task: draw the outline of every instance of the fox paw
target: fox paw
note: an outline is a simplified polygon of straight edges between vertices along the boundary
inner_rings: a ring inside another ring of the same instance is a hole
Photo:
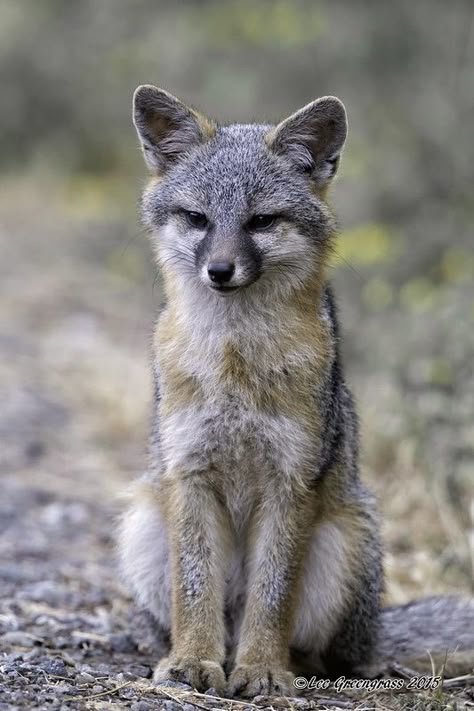
[[[226,680],[222,666],[215,661],[203,660],[197,657],[170,657],[163,658],[156,668],[154,673],[153,680],[155,684],[159,684],[169,680],[176,681],[187,684],[202,692],[210,688],[214,688],[221,693],[224,692]]]
[[[232,696],[239,696],[247,698],[252,698],[259,695],[268,696],[274,695],[279,696],[294,696],[293,682],[294,676],[292,673],[280,668],[274,668],[264,665],[239,665],[234,670],[230,676],[227,689],[228,694]]]

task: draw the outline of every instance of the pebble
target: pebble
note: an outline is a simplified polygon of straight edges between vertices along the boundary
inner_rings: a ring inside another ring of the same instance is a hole
[[[131,711],[149,711],[153,708],[151,704],[143,700],[141,700],[136,702],[131,705]],[[164,704],[161,708],[165,708]],[[167,703],[169,702],[165,702],[165,704]]]
[[[43,670],[48,674],[59,676],[67,676],[68,674],[66,667],[63,660],[59,658],[48,658],[43,660],[38,663],[38,668]]]
[[[122,682],[129,681],[133,681],[136,679],[136,675],[130,672],[131,671],[126,671],[121,673],[120,681]]]
[[[88,684],[93,683],[96,681],[94,676],[93,676],[87,672],[83,672],[85,671],[79,673],[76,677],[76,683],[81,684]]]
[[[136,644],[130,634],[124,633],[116,633],[110,635],[109,639],[110,643],[112,649],[117,652],[128,653],[134,652],[136,649]]]
[[[120,698],[131,699],[132,699],[137,696],[137,692],[135,689],[127,687],[123,687],[119,692]]]
[[[73,685],[65,683],[58,683],[60,684],[56,684],[50,689],[56,694],[69,694],[73,693],[76,689]]]
[[[133,664],[127,667],[129,676],[135,677],[152,678],[153,671],[151,667],[143,665],[137,664]]]
[[[190,685],[180,682],[169,679],[170,680],[166,680],[159,683],[158,686],[166,687],[179,688],[187,690],[192,690],[192,687]]]
[[[170,700],[165,701],[161,702],[161,708],[165,711],[182,711],[183,707],[183,706],[174,701]]]

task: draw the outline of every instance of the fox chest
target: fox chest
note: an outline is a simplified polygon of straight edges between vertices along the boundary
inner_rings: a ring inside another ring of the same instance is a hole
[[[186,356],[160,362],[160,386],[162,398],[160,405],[160,433],[162,465],[165,471],[176,470],[199,474],[210,472],[218,486],[222,481],[222,489],[239,499],[244,491],[253,496],[259,486],[279,478],[300,477],[303,469],[313,463],[316,455],[318,422],[311,367],[304,363],[297,367],[286,359],[243,353],[228,342],[209,358],[199,358],[193,349],[187,349]]]
[[[247,408],[230,396],[204,404],[195,404],[163,418],[160,426],[162,464],[167,472],[177,471],[199,476],[210,476],[213,485],[225,500],[237,527],[244,523],[254,503],[258,500],[263,486],[278,486],[279,480],[300,476],[303,464],[310,456],[312,444],[305,429],[296,421],[284,416],[259,413]]]
[[[277,486],[279,478],[300,477],[302,469],[312,457],[316,439],[303,415],[302,402],[286,383],[287,372],[273,373],[257,367],[251,368],[241,359],[215,361],[219,367],[199,373],[196,367],[162,372],[162,402],[160,418],[160,432],[162,464],[165,471],[179,470],[200,475],[208,472],[229,503],[230,508],[248,510],[249,502],[258,498],[259,489],[270,482]]]

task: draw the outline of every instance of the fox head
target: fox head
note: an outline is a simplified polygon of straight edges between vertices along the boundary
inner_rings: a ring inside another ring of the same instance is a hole
[[[334,220],[325,200],[326,188],[335,174],[347,132],[346,112],[341,101],[334,97],[324,97],[312,102],[277,125],[239,125],[219,126],[165,91],[150,85],[139,86],[134,95],[134,122],[147,164],[154,176],[144,194],[142,204],[144,222],[151,228],[160,266],[184,289],[203,290],[217,299],[270,290],[274,294],[298,289],[308,283],[322,267],[328,243],[334,231]]]

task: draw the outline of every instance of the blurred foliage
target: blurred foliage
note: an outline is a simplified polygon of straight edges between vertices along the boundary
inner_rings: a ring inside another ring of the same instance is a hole
[[[289,0],[262,0],[258,3],[247,0],[234,0],[224,3],[214,1],[203,5],[197,4],[189,13],[190,26],[202,27],[204,31],[201,36],[206,47],[226,50],[244,45],[259,48],[269,47],[283,51],[287,49],[298,48],[312,44],[325,30],[324,16],[318,3],[287,2]]]
[[[385,225],[381,224],[370,223],[356,226],[351,229],[343,231],[338,237],[337,243],[336,262],[338,257],[356,264],[368,265],[385,261],[393,256],[394,248],[394,244],[391,240],[390,232]]]
[[[346,102],[350,123],[350,135],[334,200],[344,230],[338,245],[339,264],[352,263],[368,278],[363,299],[377,309],[392,305],[399,290],[401,303],[426,302],[431,288],[474,276],[474,261],[471,252],[474,221],[472,156],[474,92],[472,17],[474,5],[470,0],[434,0],[352,3],[347,0],[266,0],[192,1],[176,3],[171,0],[79,0],[73,3],[62,0],[0,0],[0,81],[2,100],[0,119],[0,171],[11,174],[25,173],[60,183],[64,199],[77,218],[98,215],[115,204],[130,223],[134,218],[134,192],[144,171],[130,119],[131,94],[138,83],[153,82],[163,86],[221,120],[277,120],[320,94],[337,94]]]

